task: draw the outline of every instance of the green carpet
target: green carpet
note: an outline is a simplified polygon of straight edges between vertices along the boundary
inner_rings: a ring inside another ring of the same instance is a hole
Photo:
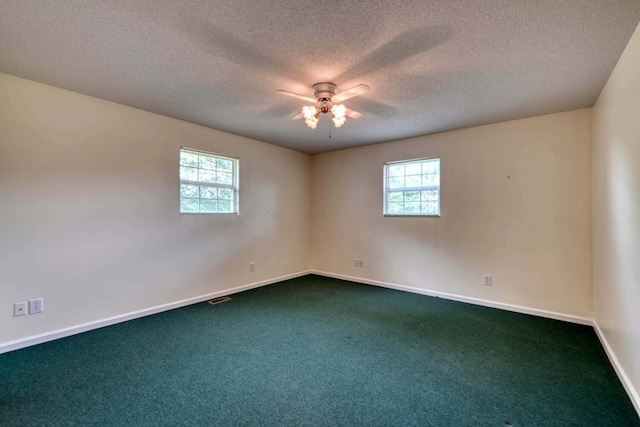
[[[232,301],[213,306],[202,303],[0,355],[0,426],[35,425],[160,425],[411,426],[640,426],[640,421],[591,327],[584,326],[310,275],[234,295]]]

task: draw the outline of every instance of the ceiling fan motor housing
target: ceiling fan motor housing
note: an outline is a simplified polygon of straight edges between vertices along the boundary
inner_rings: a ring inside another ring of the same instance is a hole
[[[314,98],[330,98],[334,96],[337,92],[337,88],[335,84],[328,82],[321,82],[323,83],[318,83],[313,86]]]
[[[313,88],[314,97],[318,100],[319,108],[322,113],[327,113],[331,110],[332,104],[331,99],[337,92],[337,88],[335,84],[328,82],[322,82],[314,85]]]

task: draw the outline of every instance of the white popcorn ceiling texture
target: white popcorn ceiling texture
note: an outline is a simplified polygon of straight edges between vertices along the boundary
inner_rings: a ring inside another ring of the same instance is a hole
[[[309,153],[321,152],[592,106],[640,19],[640,0],[477,0],[455,1],[418,0],[336,1],[282,0],[214,0],[210,1],[136,0],[65,0],[51,1],[1,0],[0,5],[0,72],[5,73]],[[342,90],[361,83],[371,87],[367,94],[345,101],[346,106],[366,114],[361,120],[348,119],[343,128],[329,130],[329,117],[323,117],[315,131],[290,118],[299,113],[304,102],[275,93],[278,88],[310,96],[312,84],[330,80]]]

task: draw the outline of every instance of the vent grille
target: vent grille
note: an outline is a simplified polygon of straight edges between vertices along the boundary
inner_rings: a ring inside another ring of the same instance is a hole
[[[223,296],[223,297],[214,298],[214,299],[208,301],[209,304],[214,305],[221,303],[226,302],[231,300],[231,298],[227,296]]]

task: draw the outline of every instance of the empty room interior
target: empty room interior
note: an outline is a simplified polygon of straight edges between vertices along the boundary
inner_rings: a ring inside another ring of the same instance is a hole
[[[41,1],[1,0],[0,5],[0,425],[316,425],[640,426],[640,2],[636,0],[335,1]]]

